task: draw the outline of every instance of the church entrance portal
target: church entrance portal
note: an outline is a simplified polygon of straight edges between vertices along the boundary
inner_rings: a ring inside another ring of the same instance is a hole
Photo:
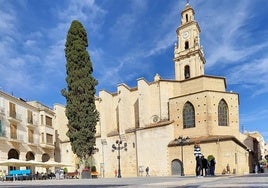
[[[171,174],[174,175],[181,175],[182,171],[182,162],[180,160],[176,159],[172,161],[171,164]]]

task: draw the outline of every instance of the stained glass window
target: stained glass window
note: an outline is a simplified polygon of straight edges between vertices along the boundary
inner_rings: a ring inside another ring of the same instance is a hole
[[[218,108],[218,125],[221,126],[228,126],[228,107],[226,102],[224,102],[226,101],[222,99],[219,103]]]
[[[194,107],[190,102],[186,102],[188,103],[185,103],[183,110],[183,126],[184,128],[188,128],[195,127],[195,112]]]

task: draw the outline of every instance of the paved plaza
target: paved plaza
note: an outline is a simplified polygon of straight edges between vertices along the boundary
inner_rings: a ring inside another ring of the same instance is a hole
[[[60,187],[65,187],[69,188],[73,187],[78,188],[87,188],[85,187],[94,188],[106,188],[113,187],[111,188],[122,187],[138,188],[141,187],[155,187],[172,188],[181,187],[186,188],[209,187],[213,188],[220,187],[257,187],[268,187],[268,174],[249,174],[251,175],[237,176],[222,176],[208,177],[198,178],[194,176],[188,176],[182,177],[178,176],[158,177],[148,177],[126,178],[120,178],[122,179],[114,178],[109,178],[87,179],[77,179],[47,180],[19,181],[11,182],[13,181],[5,182],[1,182],[0,187],[10,188],[29,187],[36,187],[47,188],[51,187],[55,188]]]

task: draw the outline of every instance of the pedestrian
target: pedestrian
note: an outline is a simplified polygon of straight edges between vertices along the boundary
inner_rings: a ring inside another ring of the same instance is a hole
[[[149,167],[147,166],[145,170],[146,170],[146,176],[149,176]]]
[[[210,170],[210,174],[211,176],[215,176],[215,166],[216,162],[214,156],[209,162]]]
[[[258,165],[257,163],[255,166],[255,174],[257,174],[259,170]]]
[[[230,169],[229,162],[226,167],[227,174],[230,174]]]
[[[207,176],[208,162],[207,160],[204,156],[200,157],[202,158],[202,166],[203,170],[202,168],[202,174],[201,172],[202,176]]]
[[[200,146],[197,144],[195,144],[194,147],[194,154],[196,161],[196,170],[195,168],[196,176],[199,177],[200,177],[200,175],[202,168],[202,161],[201,157],[202,155]]]
[[[202,154],[201,154],[197,156],[196,159],[196,176],[199,177],[200,177],[203,166],[202,168]]]

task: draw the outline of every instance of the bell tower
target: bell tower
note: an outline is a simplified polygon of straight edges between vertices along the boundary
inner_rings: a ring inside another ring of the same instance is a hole
[[[175,74],[175,80],[183,80],[191,78],[202,75],[204,75],[204,67],[205,61],[204,54],[202,48],[200,44],[200,34],[201,30],[197,22],[195,21],[194,16],[195,12],[188,2],[185,7],[181,13],[181,24],[176,30],[178,42],[175,45],[174,52]]]

